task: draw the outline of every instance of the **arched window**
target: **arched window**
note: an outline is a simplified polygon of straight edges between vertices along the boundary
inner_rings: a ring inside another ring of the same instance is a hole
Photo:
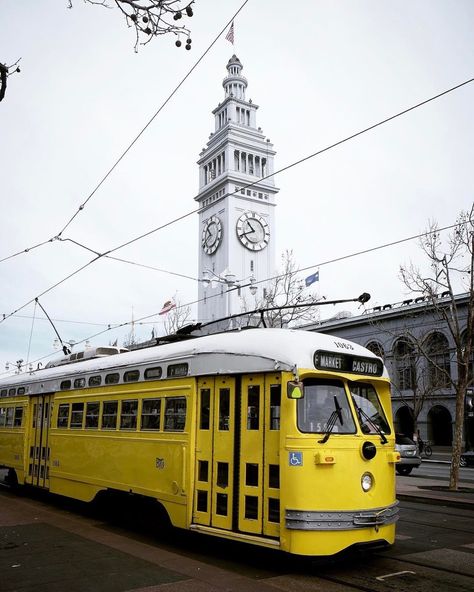
[[[435,332],[428,337],[426,345],[426,352],[428,360],[428,375],[429,385],[434,388],[440,388],[449,386],[451,374],[450,371],[450,360],[449,347],[447,339],[442,333]]]
[[[395,374],[394,378],[398,386],[399,390],[407,390],[415,388],[416,380],[416,358],[415,349],[413,343],[406,338],[399,338],[394,345],[394,358]]]
[[[367,349],[377,356],[383,359],[385,356],[384,350],[382,346],[379,342],[375,341],[370,341],[366,346]]]

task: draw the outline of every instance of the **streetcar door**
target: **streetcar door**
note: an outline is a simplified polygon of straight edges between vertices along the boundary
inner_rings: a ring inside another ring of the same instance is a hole
[[[239,501],[238,520],[238,529],[243,532],[275,537],[279,537],[280,509],[280,461],[279,456],[281,389],[281,377],[277,373],[267,375],[250,375],[242,377],[240,423]]]
[[[194,523],[228,530],[232,530],[232,514],[234,502],[234,463],[235,421],[235,379],[228,377],[198,379],[198,394],[195,481],[193,516]]]
[[[26,483],[44,488],[49,489],[49,469],[50,455],[49,440],[50,420],[52,413],[52,395],[42,395],[30,398],[30,403],[32,411],[30,417],[28,449],[28,468],[27,475],[25,479]]]

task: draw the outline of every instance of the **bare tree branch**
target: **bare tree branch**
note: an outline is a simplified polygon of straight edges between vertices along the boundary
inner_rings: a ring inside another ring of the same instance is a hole
[[[181,35],[185,38],[185,46],[187,50],[191,49],[192,40],[190,36],[191,32],[186,26],[177,24],[183,19],[192,17],[194,0],[190,1],[181,0],[83,0],[87,3],[101,6],[105,8],[112,8],[110,3],[113,2],[125,18],[128,27],[134,28],[136,36],[135,45],[136,52],[139,45],[147,45],[154,37],[170,33],[176,36],[175,46],[182,47]],[[73,8],[73,0],[68,0],[68,8]]]
[[[455,347],[455,357],[457,368],[457,376],[453,379],[445,368],[431,359],[430,363],[449,381],[454,389],[456,397],[455,430],[453,448],[453,459],[450,476],[450,489],[457,489],[459,476],[459,466],[464,424],[464,402],[467,389],[472,385],[473,379],[470,366],[474,349],[474,282],[474,204],[469,211],[461,213],[455,226],[444,245],[435,222],[430,222],[429,233],[421,239],[420,245],[428,260],[431,273],[427,275],[411,264],[400,268],[400,276],[404,284],[411,291],[422,295],[429,301],[433,310],[446,325],[451,334]],[[455,295],[458,285],[463,287],[468,292],[467,315],[467,327],[462,331]],[[429,359],[434,355],[421,346],[420,353]]]
[[[20,67],[19,69],[18,64],[21,59],[20,57],[15,63],[9,66],[5,64],[0,63],[0,103],[4,98],[6,93],[7,83],[7,79],[11,74],[15,73],[20,72]]]

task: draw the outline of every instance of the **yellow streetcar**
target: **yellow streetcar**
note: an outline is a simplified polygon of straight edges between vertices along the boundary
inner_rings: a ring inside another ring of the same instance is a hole
[[[89,502],[102,492],[124,492],[156,499],[176,527],[309,556],[331,555],[358,544],[393,544],[398,515],[394,467],[399,455],[395,451],[388,375],[381,360],[365,348],[345,340],[312,332],[284,329],[251,329],[188,339],[184,341],[80,361],[80,353],[51,367],[0,379],[0,466],[9,468],[9,480]]]

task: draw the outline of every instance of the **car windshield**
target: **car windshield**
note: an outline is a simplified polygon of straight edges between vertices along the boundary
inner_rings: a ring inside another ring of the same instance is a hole
[[[325,433],[328,428],[328,423],[333,413],[337,411],[337,418],[331,430],[331,434],[352,433],[356,431],[354,420],[349,405],[343,381],[323,379],[308,379],[304,381],[304,397],[298,400],[297,408],[298,418],[298,427],[301,432],[310,433]]]
[[[349,387],[358,416],[362,431],[367,434],[373,434],[381,432],[384,434],[390,434],[391,431],[378,397],[377,393],[373,386],[369,384],[350,382]]]
[[[396,434],[396,444],[403,445],[410,445],[415,446],[415,442],[413,440],[406,436],[402,434]]]

